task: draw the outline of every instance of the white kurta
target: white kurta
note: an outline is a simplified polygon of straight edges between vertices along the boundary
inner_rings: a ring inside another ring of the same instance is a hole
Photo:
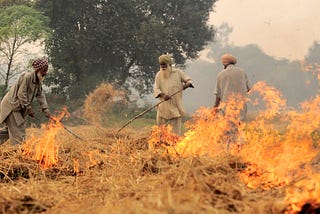
[[[156,75],[154,85],[154,93],[155,97],[158,97],[160,93],[163,93],[169,95],[169,96],[173,94],[178,91],[183,89],[183,83],[191,82],[191,78],[181,70],[177,68],[172,68],[172,71],[170,75],[167,79],[164,79],[159,70],[157,74]],[[158,107],[158,114],[157,116],[165,119],[169,119],[181,117],[184,115],[184,111],[182,103],[182,92],[180,92],[172,97],[172,98],[166,101],[161,103]]]

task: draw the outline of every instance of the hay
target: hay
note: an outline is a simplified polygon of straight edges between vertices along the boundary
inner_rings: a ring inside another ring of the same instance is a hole
[[[72,128],[93,140],[87,142],[79,141],[65,132],[59,133],[59,138],[63,139],[59,153],[59,164],[49,169],[41,169],[35,161],[26,159],[18,149],[14,149],[8,145],[2,145],[1,157],[9,162],[1,162],[0,166],[7,169],[15,165],[27,170],[28,178],[22,174],[17,174],[15,179],[0,183],[0,192],[7,193],[0,195],[2,213],[19,213],[15,210],[23,210],[27,213],[72,213],[163,213],[167,212],[174,213],[280,213],[287,207],[282,203],[283,197],[282,191],[278,191],[275,198],[275,193],[271,191],[250,191],[239,179],[238,172],[244,164],[234,156],[226,156],[215,159],[205,157],[183,158],[173,158],[160,150],[153,150],[148,147],[147,136],[151,133],[139,133],[130,129],[120,138],[114,138],[113,130],[105,129],[105,135],[101,138],[93,135],[91,125]],[[26,197],[30,199],[28,206],[22,202]]]
[[[1,213],[41,213],[46,211],[47,207],[31,197],[26,195],[21,198],[8,198],[1,193],[0,194],[0,209]]]
[[[114,89],[114,87],[110,84],[105,83],[103,82],[92,92],[87,96],[84,102],[84,111],[83,115],[85,119],[86,119],[92,124],[96,126],[101,126],[102,122],[103,122],[104,116],[113,105],[116,101],[124,101],[124,93],[125,92]]]

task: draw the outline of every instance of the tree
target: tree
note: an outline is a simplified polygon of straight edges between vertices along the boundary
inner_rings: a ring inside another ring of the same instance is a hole
[[[319,56],[320,52],[320,41],[314,41],[313,45],[309,48],[307,56],[305,58],[305,70],[313,74],[315,78],[317,78],[320,82],[320,60]]]
[[[32,8],[24,5],[18,5],[0,9],[0,59],[2,59],[2,65],[6,65],[4,69],[0,71],[1,78],[4,82],[4,92],[8,89],[9,80],[19,73],[20,71],[14,66],[16,58],[23,53],[27,54],[27,50],[23,50],[23,45],[43,38],[48,34],[49,30],[47,26],[49,19],[43,15],[39,12]]]
[[[213,38],[214,29],[206,24],[211,10],[216,0],[164,0],[160,2],[156,0],[122,0],[112,1],[90,0],[39,0],[38,5],[50,17],[53,34],[51,39],[46,45],[46,49],[55,70],[49,78],[54,92],[62,93],[73,98],[81,98],[95,87],[100,81],[115,82],[126,87],[132,86],[142,94],[146,94],[150,91],[154,76],[158,68],[157,61],[158,56],[163,53],[171,53],[178,65],[183,65],[187,59],[196,58],[205,44]]]
[[[319,75],[315,72],[320,71],[319,67],[320,63],[320,46],[319,42],[315,42],[313,46],[309,49],[309,53],[306,58],[306,67],[310,72],[303,72],[300,61],[291,61],[288,59],[280,59],[265,53],[262,48],[255,44],[251,44],[244,46],[237,46],[229,42],[228,38],[233,29],[225,23],[217,27],[217,33],[215,38],[215,42],[210,43],[206,48],[207,49],[206,56],[200,59],[189,63],[186,70],[193,78],[193,83],[198,86],[192,90],[189,95],[184,97],[184,101],[186,105],[186,111],[191,112],[196,110],[201,106],[213,106],[215,97],[213,93],[215,85],[216,78],[218,74],[223,68],[221,61],[221,56],[226,53],[230,53],[236,57],[238,62],[237,65],[246,71],[248,78],[252,85],[260,81],[263,81],[281,91],[287,102],[287,105],[291,107],[299,107],[299,103],[303,102],[319,94]],[[257,110],[262,106],[253,106],[249,105],[250,110]],[[208,58],[213,61],[205,61],[204,58]]]
[[[309,75],[309,80],[308,82],[316,94],[319,94],[320,90],[319,86],[320,84],[320,60],[319,56],[320,52],[320,41],[314,41],[312,46],[309,48],[307,56],[305,57],[304,64],[304,68],[303,68]]]

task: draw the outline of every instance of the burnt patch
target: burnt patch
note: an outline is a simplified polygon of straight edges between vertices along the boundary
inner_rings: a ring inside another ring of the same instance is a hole
[[[29,179],[30,177],[30,172],[28,167],[23,165],[13,165],[9,166],[1,166],[0,169],[0,181],[5,182],[13,181],[18,179],[20,178],[24,178]]]

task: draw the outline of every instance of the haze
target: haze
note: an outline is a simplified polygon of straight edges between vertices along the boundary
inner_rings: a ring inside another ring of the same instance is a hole
[[[303,59],[308,49],[315,40],[320,40],[320,15],[319,11],[320,5],[320,0],[272,0],[266,1],[258,0],[221,0],[216,2],[215,11],[211,14],[209,23],[218,26],[225,21],[234,29],[229,38],[232,43],[238,46],[243,46],[249,44],[257,44],[269,55],[281,58],[287,58],[292,60],[299,59]]]

